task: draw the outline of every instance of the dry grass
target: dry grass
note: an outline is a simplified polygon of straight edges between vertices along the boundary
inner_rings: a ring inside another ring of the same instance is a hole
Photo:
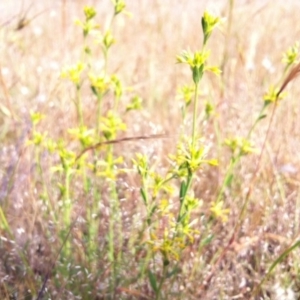
[[[215,222],[210,229],[215,237],[211,243],[201,246],[202,234],[185,251],[178,265],[180,272],[175,279],[167,282],[163,290],[164,299],[253,299],[297,299],[297,290],[300,283],[299,266],[299,250],[295,249],[277,267],[255,297],[254,292],[270,266],[279,255],[299,239],[300,219],[300,177],[299,134],[300,130],[299,105],[300,86],[298,82],[287,84],[288,77],[281,62],[282,53],[300,37],[299,4],[295,1],[236,1],[229,35],[226,21],[214,34],[209,43],[212,63],[224,67],[221,78],[207,76],[201,86],[200,106],[199,111],[203,110],[204,100],[211,100],[216,110],[214,118],[202,124],[201,130],[210,149],[210,156],[218,158],[219,168],[203,168],[193,188],[196,197],[203,199],[202,211],[195,211],[195,218],[207,214],[225,175],[231,154],[221,145],[225,138],[232,136],[245,136],[263,103],[263,95],[272,82],[288,90],[288,96],[277,105],[261,160],[258,155],[244,156],[236,169],[233,185],[225,193],[225,206],[231,210],[227,223]],[[106,289],[111,271],[106,256],[109,215],[109,193],[105,190],[101,196],[101,219],[99,223],[99,250],[102,257],[94,266],[95,274],[85,274],[83,269],[70,269],[65,273],[53,270],[54,265],[59,270],[58,258],[61,243],[50,221],[43,211],[40,195],[43,191],[43,181],[49,186],[51,203],[55,207],[60,196],[52,181],[51,168],[56,160],[43,152],[41,163],[44,178],[40,178],[36,168],[37,162],[32,148],[26,142],[32,133],[29,111],[39,111],[47,116],[38,127],[42,131],[47,131],[53,138],[62,137],[68,140],[67,129],[76,127],[76,114],[71,100],[73,87],[59,78],[60,71],[67,64],[76,62],[80,55],[82,38],[77,27],[73,25],[74,17],[82,16],[82,7],[87,4],[96,5],[98,22],[106,26],[111,8],[109,1],[64,1],[34,1],[30,10],[31,1],[7,1],[0,4],[0,204],[9,225],[9,231],[4,225],[0,227],[0,299],[33,299],[29,289],[38,291],[47,276],[47,290],[52,299],[153,299],[154,295],[148,282],[137,279],[139,264],[146,254],[134,246],[144,210],[139,193],[140,179],[132,172],[120,176],[117,182],[124,242],[122,249],[115,250],[124,254],[119,281],[113,295],[108,295]],[[118,18],[114,26],[114,32],[117,42],[109,59],[109,71],[118,73],[126,85],[132,86],[144,100],[144,110],[124,116],[128,129],[115,146],[115,152],[128,159],[123,168],[128,168],[135,152],[147,153],[163,173],[167,167],[167,155],[175,150],[181,122],[180,104],[176,97],[177,88],[190,80],[189,69],[174,63],[176,55],[186,48],[197,49],[202,41],[201,17],[205,8],[215,9],[217,15],[228,17],[228,1],[172,1],[128,0],[128,9],[133,15],[133,19],[123,15]],[[74,262],[85,262],[84,246],[82,241],[87,224],[80,222],[69,232],[74,245]],[[85,213],[95,194],[91,193],[87,196],[83,193],[81,182],[75,182],[73,187],[77,202],[73,213],[76,220]],[[271,110],[254,133],[252,140],[258,149],[263,148]],[[86,90],[83,99],[84,114],[92,127],[94,106],[90,94]],[[125,137],[158,135],[166,132],[167,139],[127,141]],[[236,228],[242,205],[247,197],[248,204],[241,225]],[[89,280],[94,289],[88,294],[75,297]],[[70,290],[70,282],[79,282],[77,291]],[[207,232],[206,224],[200,222],[198,231]],[[299,72],[298,65],[290,75],[295,77]],[[23,22],[33,17],[30,23],[22,27]],[[294,290],[294,296],[281,295]]]

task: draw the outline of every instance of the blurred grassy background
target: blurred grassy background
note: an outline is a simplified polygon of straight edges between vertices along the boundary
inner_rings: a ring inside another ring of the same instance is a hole
[[[109,73],[118,72],[124,82],[136,90],[144,100],[144,110],[125,117],[129,128],[127,136],[165,132],[172,137],[178,133],[181,120],[180,105],[176,95],[179,86],[190,82],[189,69],[175,63],[177,54],[186,49],[197,50],[202,42],[201,17],[205,8],[224,18],[223,25],[214,33],[209,43],[211,51],[210,64],[221,66],[224,71],[219,79],[208,76],[201,85],[201,100],[212,102],[215,108],[215,122],[205,124],[204,131],[211,149],[211,155],[220,159],[219,169],[202,174],[202,178],[195,188],[195,193],[209,203],[216,196],[216,190],[229,162],[229,153],[220,151],[220,145],[225,138],[231,136],[245,136],[261,107],[263,94],[271,84],[279,84],[284,76],[282,53],[299,39],[300,33],[299,10],[300,3],[296,1],[235,1],[230,29],[228,24],[229,6],[230,1],[191,1],[127,0],[127,9],[133,16],[121,15],[114,25],[114,35],[117,41],[109,58]],[[108,24],[111,8],[109,1],[21,1],[3,0],[0,4],[0,201],[7,214],[10,225],[15,231],[20,243],[33,239],[42,239],[33,219],[40,219],[35,199],[38,187],[33,173],[34,159],[25,144],[31,128],[29,111],[39,111],[48,116],[41,126],[42,130],[50,132],[52,136],[64,136],[66,128],[71,128],[76,122],[71,99],[72,87],[59,78],[62,67],[80,59],[82,40],[80,29],[73,24],[76,17],[82,18],[83,5],[94,5],[97,11],[97,21],[104,27]],[[239,253],[246,261],[257,260],[253,265],[260,265],[250,277],[258,276],[265,268],[263,258],[268,252],[274,258],[299,232],[300,176],[299,135],[300,129],[299,106],[300,84],[296,82],[288,87],[288,95],[278,107],[251,199],[246,218],[231,256],[220,271],[214,283],[217,291],[228,280],[237,291],[239,286],[237,271],[249,279],[240,262],[232,274],[230,268],[230,260],[234,262]],[[226,203],[231,209],[230,220],[225,228],[215,228],[220,236],[210,251],[216,251],[222,246],[235,222],[244,195],[249,187],[249,181],[258,157],[254,155],[242,160],[238,174],[236,193],[227,195]],[[145,151],[160,160],[163,168],[166,154],[175,148],[176,139],[170,138],[166,140],[118,146],[117,150],[129,158],[135,151]],[[253,137],[255,145],[260,148],[264,139],[267,122],[263,121]],[[89,116],[95,108],[88,93],[83,99],[85,116]],[[220,299],[213,290],[207,299]],[[273,233],[262,240],[253,239],[266,233]],[[129,185],[137,185],[133,176]],[[99,64],[101,68],[102,58],[99,49]],[[197,279],[193,278],[192,286],[196,286]],[[189,297],[193,299],[191,291]]]

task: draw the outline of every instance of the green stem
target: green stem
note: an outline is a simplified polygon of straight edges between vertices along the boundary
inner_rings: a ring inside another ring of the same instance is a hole
[[[182,218],[184,207],[186,197],[189,190],[190,189],[193,177],[193,174],[190,170],[187,176],[186,187],[185,192],[181,197],[180,201],[180,205],[179,214],[177,219],[177,223],[176,228],[180,222]]]
[[[57,215],[54,209],[50,200],[49,194],[46,182],[45,183],[45,178],[41,162],[41,153],[37,149],[35,154],[36,158],[35,161],[37,161],[37,167],[42,184],[43,188],[43,201],[45,201],[48,209],[53,215],[55,219],[56,222],[57,218]]]
[[[1,219],[0,225],[1,223],[0,228],[5,230],[11,234],[11,230],[8,223],[7,219],[6,219],[4,211],[3,212],[1,205],[0,208],[0,221]]]
[[[225,38],[225,45],[224,49],[223,58],[221,65],[222,75],[224,81],[224,71],[228,56],[228,47],[230,39],[231,30],[232,24],[233,16],[234,0],[229,0],[229,10],[228,15],[227,30]]]
[[[198,86],[200,85],[195,83],[194,103],[193,119],[192,136],[192,149],[194,148],[196,137],[196,122],[197,118],[198,104]]]
[[[121,250],[116,257],[116,250],[121,249],[123,241],[122,234],[121,220],[120,209],[118,200],[118,196],[116,188],[116,184],[114,180],[111,180],[110,185],[110,207],[109,230],[108,236],[109,240],[109,244],[108,257],[112,265],[112,276],[110,284],[110,288],[112,295],[114,295],[117,282],[118,274],[118,266],[122,259],[122,254]],[[115,172],[114,168],[113,155],[113,147],[114,146],[110,145],[107,156],[106,160],[109,166],[111,172]],[[115,241],[115,236],[117,237]],[[116,230],[116,236],[115,234]]]
[[[106,76],[107,72],[108,60],[108,50],[106,49],[105,48],[103,52],[104,56],[104,73]]]
[[[226,184],[231,176],[233,175],[233,171],[241,159],[242,155],[242,149],[239,149],[239,151],[237,155],[232,157],[231,160],[229,167],[226,172],[225,179],[224,179],[220,190],[217,197],[216,203],[218,203],[221,199],[223,195],[224,191],[226,187]],[[246,139],[249,140],[252,134],[252,133],[259,122],[262,118],[266,107],[264,104],[258,116],[248,132],[247,137]]]
[[[166,278],[167,274],[167,265],[164,264],[163,267],[163,272],[162,277],[160,281],[160,283],[157,290],[155,300],[159,300],[160,299],[162,287]]]
[[[71,171],[70,167],[67,167],[65,175],[65,191],[63,207],[64,209],[64,224],[65,228],[68,228],[70,226],[71,222],[71,208],[70,189],[70,185]]]
[[[65,172],[65,190],[63,206],[63,213],[64,221],[63,228],[64,228],[61,233],[61,238],[63,242],[64,244],[65,242],[65,247],[63,248],[62,257],[69,258],[71,252],[70,251],[71,248],[70,241],[65,239],[67,239],[66,231],[70,229],[71,223],[71,209],[70,188],[70,183],[71,171],[70,167],[67,166]]]
[[[216,202],[216,203],[220,203],[218,202],[221,201],[222,197],[226,187],[228,181],[231,176],[232,176],[233,172],[234,169],[236,165],[239,160],[239,157],[236,158],[232,157],[230,163],[229,168],[228,168],[226,173],[225,178],[222,183],[222,185],[217,197]]]
[[[266,106],[265,104],[264,104],[260,112],[259,113],[259,114],[255,121],[251,127],[247,135],[247,139],[251,139],[250,138],[252,134],[252,133],[259,122],[262,118],[263,117]]]
[[[197,119],[198,103],[199,84],[195,83],[194,102],[193,118],[192,129],[192,141],[191,152],[194,149],[196,140],[196,123]],[[179,214],[177,220],[177,224],[180,222],[183,214],[183,212],[186,196],[191,186],[192,181],[193,177],[193,173],[188,167],[188,173],[186,181],[186,185],[184,193],[180,198],[180,207]]]
[[[82,104],[80,92],[80,86],[79,84],[76,88],[76,98],[75,102],[76,102],[77,113],[78,119],[80,126],[83,126],[84,124],[83,119]]]
[[[101,111],[101,107],[103,95],[101,94],[99,95],[97,95],[97,101],[96,118],[96,123],[97,121],[96,128],[96,134],[97,136],[96,139],[99,135],[100,137],[100,127]]]

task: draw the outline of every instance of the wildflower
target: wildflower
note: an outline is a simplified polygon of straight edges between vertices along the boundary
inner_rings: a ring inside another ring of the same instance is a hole
[[[96,96],[103,95],[109,90],[111,82],[109,77],[104,75],[95,76],[91,71],[88,75],[90,82],[92,91]]]
[[[112,0],[112,1],[114,5],[115,15],[119,14],[120,13],[125,9],[126,5],[124,0]]]
[[[61,77],[67,79],[68,79],[73,82],[76,86],[79,86],[80,84],[81,75],[83,71],[85,68],[85,64],[81,62],[78,62],[76,65],[68,68],[65,68],[61,73]]]
[[[286,96],[286,93],[280,93],[280,91],[279,89],[274,87],[275,86],[270,86],[268,91],[263,97],[263,99],[266,107],[268,105],[271,103],[275,103],[282,99]]]
[[[93,7],[89,6],[85,6],[84,8],[84,12],[86,20],[87,21],[91,20],[92,19],[96,16],[96,11]]]
[[[283,58],[282,60],[285,64],[286,62],[287,67],[292,65],[298,63],[299,47],[299,42],[296,42],[294,46],[290,47],[283,55]]]
[[[235,137],[233,138],[229,138],[225,140],[225,145],[229,147],[234,154],[236,151],[240,151],[240,155],[245,155],[256,152],[256,150],[252,145],[250,141],[244,138],[239,137]]]
[[[229,209],[225,209],[223,208],[224,202],[222,201],[218,201],[220,202],[213,202],[210,209],[211,212],[213,217],[216,218],[220,218],[225,224],[228,220],[228,215],[230,212],[230,210]]]
[[[203,46],[204,45],[205,45],[213,30],[220,22],[222,20],[218,17],[216,17],[209,13],[210,12],[205,11],[203,16],[202,19],[202,28],[204,36]]]

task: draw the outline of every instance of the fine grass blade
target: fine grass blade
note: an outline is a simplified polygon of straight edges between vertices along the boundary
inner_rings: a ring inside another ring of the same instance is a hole
[[[300,246],[300,240],[298,240],[295,244],[285,250],[272,264],[269,268],[266,274],[261,281],[255,290],[254,293],[255,295],[261,288],[261,287],[265,281],[270,275],[277,265],[281,263],[290,253],[298,247]]]

